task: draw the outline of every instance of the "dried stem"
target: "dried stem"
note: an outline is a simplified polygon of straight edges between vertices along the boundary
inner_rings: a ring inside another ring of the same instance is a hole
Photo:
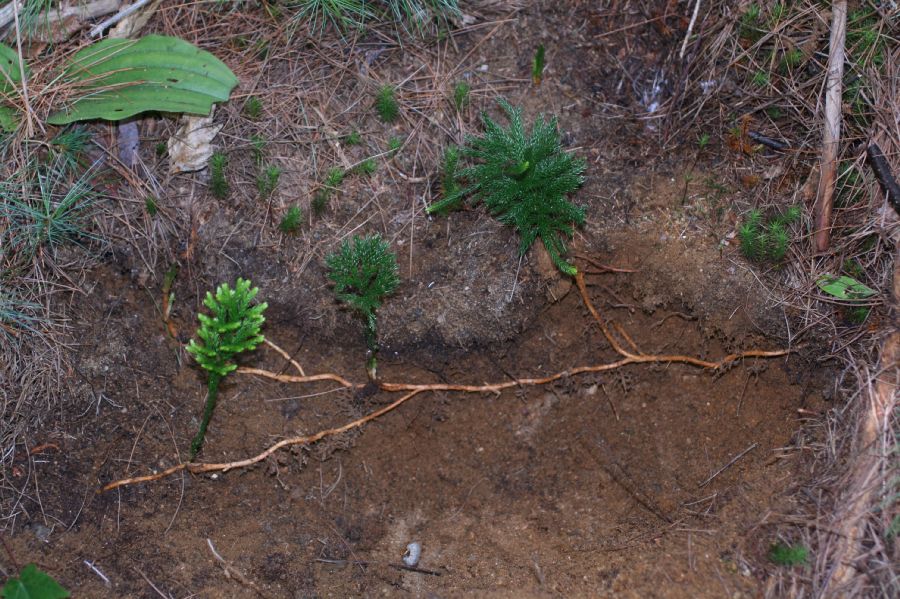
[[[844,60],[847,10],[846,0],[838,0],[833,3],[832,22],[826,91],[825,121],[820,175],[817,198],[814,208],[814,242],[816,252],[826,252],[829,246],[832,206],[836,180],[841,123],[841,101]]]

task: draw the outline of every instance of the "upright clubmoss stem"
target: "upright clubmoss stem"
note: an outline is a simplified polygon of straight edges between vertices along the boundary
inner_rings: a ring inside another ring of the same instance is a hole
[[[203,444],[208,425],[216,405],[218,386],[222,377],[218,373],[210,372],[207,386],[208,392],[202,420],[198,431],[191,444],[190,460],[193,461]]]

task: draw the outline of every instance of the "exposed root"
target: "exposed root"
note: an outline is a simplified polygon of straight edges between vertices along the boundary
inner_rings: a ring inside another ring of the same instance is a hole
[[[594,365],[574,367],[545,377],[527,378],[475,385],[444,383],[422,384],[381,382],[378,387],[384,392],[408,392],[395,401],[356,420],[338,427],[323,430],[314,434],[288,438],[276,443],[255,456],[237,461],[221,463],[182,463],[155,474],[118,480],[103,487],[101,493],[127,485],[159,480],[182,470],[194,473],[225,471],[250,466],[259,463],[282,448],[297,445],[309,445],[327,437],[337,435],[359,427],[395,409],[419,393],[430,391],[452,391],[472,393],[499,393],[507,388],[546,384],[575,375],[614,370],[630,364],[651,363],[682,363],[708,369],[716,370],[748,357],[760,357],[767,358],[787,355],[791,350],[753,350],[728,355],[715,362],[684,355],[672,354],[655,355],[642,353],[629,335],[619,326],[614,324],[617,332],[626,340],[634,353],[625,349],[611,333],[609,327],[589,298],[583,276],[580,272],[575,278],[583,301],[611,346],[622,358],[616,361]],[[280,374],[262,369],[241,367],[237,372],[265,377],[282,382],[301,383],[328,380],[337,382],[346,388],[355,388],[363,386],[351,382],[336,374],[304,375],[301,366],[286,352],[272,342],[266,342],[272,347],[302,375]]]

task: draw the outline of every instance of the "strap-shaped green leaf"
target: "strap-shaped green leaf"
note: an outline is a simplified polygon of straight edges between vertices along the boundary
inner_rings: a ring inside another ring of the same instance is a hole
[[[49,123],[59,125],[87,119],[121,120],[146,111],[175,112],[205,115],[209,113],[213,103],[227,100],[238,79],[225,64],[211,54],[183,40],[167,36],[151,35],[137,40],[105,39],[77,53],[64,73],[64,79],[74,84],[80,92],[70,106],[54,114],[48,119]]]

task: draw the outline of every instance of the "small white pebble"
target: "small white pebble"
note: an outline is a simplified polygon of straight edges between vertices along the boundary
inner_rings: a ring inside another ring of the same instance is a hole
[[[412,542],[407,545],[406,551],[402,559],[404,564],[409,567],[415,567],[420,560],[422,548],[420,543],[416,542]]]

